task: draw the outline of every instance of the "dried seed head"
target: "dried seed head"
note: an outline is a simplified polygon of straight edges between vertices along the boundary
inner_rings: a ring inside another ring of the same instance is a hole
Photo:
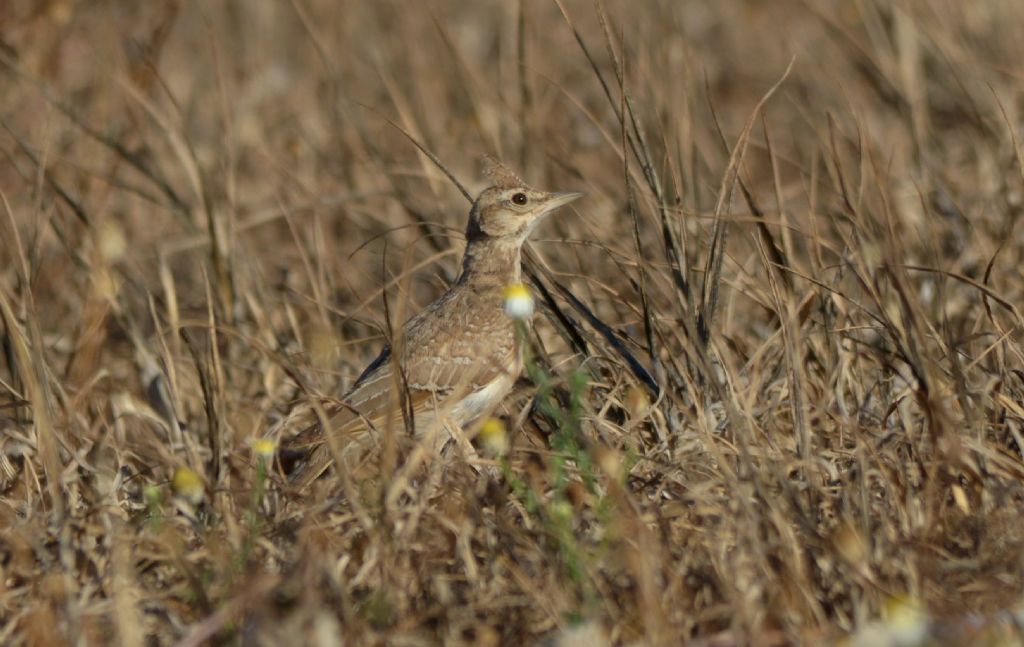
[[[649,412],[650,406],[650,400],[645,389],[637,385],[631,385],[627,390],[625,400],[625,404],[627,412],[631,420],[636,420],[644,418]]]
[[[596,463],[608,478],[621,483],[625,477],[625,471],[624,458],[621,452],[605,446],[599,446],[594,451],[594,458]]]

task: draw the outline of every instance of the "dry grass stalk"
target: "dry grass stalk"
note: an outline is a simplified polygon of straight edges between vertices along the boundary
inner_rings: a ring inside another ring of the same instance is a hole
[[[1022,347],[1024,158],[1019,138],[1023,11],[1017,2],[781,0],[771,3],[479,2],[379,3],[84,3],[14,0],[0,6],[0,153],[0,342],[0,643],[7,644],[577,644],[771,644],[886,641],[989,644],[1018,638],[1024,579],[1024,351]],[[467,197],[483,184],[477,158],[495,152],[537,185],[576,187],[589,193],[578,213],[547,222],[524,257],[540,311],[530,340],[532,366],[487,433],[486,459],[406,454],[392,442],[382,470],[322,481],[308,496],[292,495],[256,440],[272,427],[294,432],[347,388],[387,335],[452,281]]]

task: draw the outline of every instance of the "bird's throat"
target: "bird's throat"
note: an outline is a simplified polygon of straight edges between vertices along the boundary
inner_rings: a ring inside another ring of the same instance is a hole
[[[467,245],[463,261],[462,272],[457,282],[492,283],[503,286],[521,282],[521,244],[517,241],[509,241],[491,238],[484,238],[470,241]]]

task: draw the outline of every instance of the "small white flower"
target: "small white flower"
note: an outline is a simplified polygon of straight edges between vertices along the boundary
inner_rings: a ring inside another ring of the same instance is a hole
[[[504,291],[504,310],[507,315],[516,319],[528,319],[533,316],[534,308],[534,302],[531,294],[529,290],[525,285],[516,283],[507,286]]]

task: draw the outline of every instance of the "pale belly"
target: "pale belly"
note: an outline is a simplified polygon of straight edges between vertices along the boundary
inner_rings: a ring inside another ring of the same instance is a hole
[[[487,385],[469,394],[452,408],[452,418],[463,426],[472,422],[495,407],[510,392],[516,377],[510,373],[499,377]]]

